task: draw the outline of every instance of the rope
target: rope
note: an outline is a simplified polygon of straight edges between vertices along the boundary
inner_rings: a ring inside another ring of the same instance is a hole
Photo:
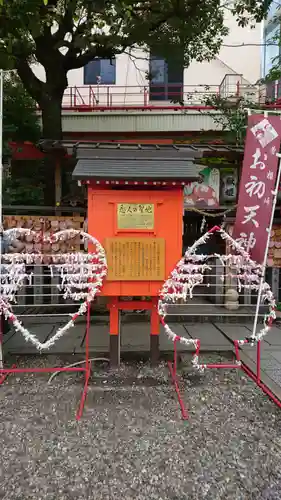
[[[204,216],[208,217],[212,217],[214,218],[224,216],[228,213],[232,212],[234,210],[238,207],[238,203],[230,208],[218,213],[207,212],[194,207],[189,207],[185,208],[185,211],[192,211]]]
[[[104,362],[108,362],[109,364],[110,360],[108,358],[98,357],[94,358],[91,358],[87,361],[91,361],[95,362],[99,361]],[[63,372],[63,369],[62,371],[58,371],[53,373],[50,377],[47,383],[48,384],[50,384],[52,381],[58,374]],[[81,360],[83,361],[76,362],[67,366],[67,368],[75,367],[76,366],[86,363],[86,360]]]

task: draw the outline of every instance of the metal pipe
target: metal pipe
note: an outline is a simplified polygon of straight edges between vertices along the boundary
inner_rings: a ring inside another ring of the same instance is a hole
[[[0,230],[1,234],[0,249],[0,285],[2,282],[2,250],[3,228],[3,202],[2,198],[3,186],[3,71],[1,68],[0,73]],[[3,368],[3,352],[2,348],[3,338],[4,317],[3,312],[0,316],[0,368]]]
[[[260,306],[263,286],[264,282],[265,272],[267,260],[270,241],[273,222],[278,193],[279,183],[280,185],[281,171],[281,160],[280,162],[281,154],[277,152],[277,157],[279,158],[277,175],[276,180],[275,189],[273,193],[272,208],[270,220],[267,230],[268,231],[265,252],[262,267],[262,274],[260,278],[260,281],[257,301],[256,308],[255,319],[254,321],[252,337],[255,337],[256,333],[258,317],[258,313]]]

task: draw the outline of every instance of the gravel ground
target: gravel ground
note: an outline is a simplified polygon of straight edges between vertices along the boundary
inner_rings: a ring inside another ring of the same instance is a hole
[[[181,420],[175,393],[169,382],[166,365],[152,371],[147,365],[122,366],[118,373],[97,370],[92,378],[83,418],[79,423],[75,421],[74,416],[81,392],[81,375],[58,375],[48,386],[46,376],[10,377],[0,390],[2,408],[1,437],[0,498],[4,500],[88,500],[199,500],[203,499],[214,500],[281,500],[281,456],[280,411],[239,371],[208,371],[203,377],[187,372],[183,373],[183,395],[191,413],[188,423]],[[32,366],[34,359],[21,362]],[[41,358],[42,365],[47,361]]]

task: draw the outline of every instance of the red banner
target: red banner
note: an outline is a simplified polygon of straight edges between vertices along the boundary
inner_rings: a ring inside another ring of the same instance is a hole
[[[248,119],[248,123],[242,173],[240,182],[238,204],[233,234],[234,238],[244,243],[253,260],[259,263],[263,263],[267,241],[273,201],[273,191],[275,187],[279,158],[275,155],[280,151],[281,133],[281,120],[280,116],[272,116],[266,117],[262,115],[251,115]]]

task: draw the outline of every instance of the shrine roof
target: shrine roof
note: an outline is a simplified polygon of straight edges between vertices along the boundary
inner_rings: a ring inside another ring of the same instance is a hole
[[[198,179],[198,174],[199,168],[194,162],[195,158],[201,158],[203,153],[190,149],[174,147],[173,145],[161,145],[149,144],[141,145],[137,144],[97,143],[87,143],[76,147],[75,155],[78,161],[72,175],[74,179],[81,180],[122,180],[166,180],[189,181]]]
[[[209,153],[243,153],[243,148],[239,146],[223,144],[210,144],[204,143],[182,144],[159,144],[155,143],[153,144],[116,142],[101,142],[81,141],[71,145],[73,149],[74,156],[80,157],[82,156],[96,154],[105,154],[105,152],[122,151],[123,153],[128,152],[139,151],[143,153],[148,153],[160,155],[162,154],[175,155],[187,155],[191,158],[197,158]],[[68,148],[71,146],[68,143]]]
[[[90,157],[101,154],[111,154],[117,151],[126,154],[142,151],[142,155],[150,153],[158,156],[162,154],[167,157],[167,155],[178,156],[184,155],[192,158],[196,158],[204,156],[212,156],[220,154],[225,155],[232,154],[243,154],[243,147],[230,144],[212,143],[208,143],[158,144],[156,142],[152,144],[137,142],[135,143],[117,142],[117,140],[110,142],[76,141],[70,140],[58,141],[42,139],[38,144],[39,149],[46,153],[55,152],[61,150],[69,155],[79,158],[84,157]]]
[[[170,159],[166,160],[162,159],[138,158],[93,158],[91,159],[80,159],[77,163],[72,175],[73,179],[82,180],[94,179],[107,180],[116,179],[139,180],[195,180],[199,178],[197,167],[192,160],[176,159]]]

